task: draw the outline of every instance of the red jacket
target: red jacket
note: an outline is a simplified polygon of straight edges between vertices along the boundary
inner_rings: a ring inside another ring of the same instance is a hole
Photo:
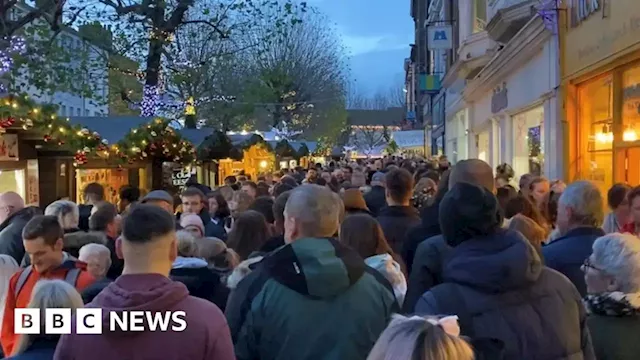
[[[622,226],[621,231],[623,233],[629,233],[637,236],[635,223],[633,221]]]
[[[86,263],[71,259],[67,259],[59,267],[49,270],[44,273],[39,273],[33,268],[16,298],[15,291],[18,280],[24,269],[18,272],[11,277],[7,293],[0,339],[5,356],[11,355],[18,337],[14,332],[14,309],[19,308],[26,308],[29,303],[33,289],[37,281],[41,279],[59,279],[64,280],[69,270],[74,268],[78,268],[82,270],[77,278],[76,289],[80,292],[85,288],[93,283],[95,280],[86,270]]]

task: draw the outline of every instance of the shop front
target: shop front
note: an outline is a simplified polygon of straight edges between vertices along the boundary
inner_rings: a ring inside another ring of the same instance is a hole
[[[15,133],[2,133],[0,136],[0,193],[8,191],[12,191],[17,193],[25,199],[26,204],[39,206],[38,165],[35,150],[26,144],[20,139],[20,135]]]
[[[624,182],[634,185],[640,184],[640,36],[640,7],[637,0],[610,1],[604,6],[585,12],[577,12],[578,2],[569,8],[563,45],[565,55],[563,67],[567,128],[567,154],[569,166],[567,170],[569,180],[586,179],[595,183],[604,194],[613,183]]]
[[[445,135],[447,139],[446,150],[446,154],[453,165],[460,160],[468,159],[468,112],[466,108],[455,113],[447,122],[447,130]]]
[[[431,142],[432,146],[431,155],[440,156],[445,154],[445,134],[446,130],[445,125],[445,104],[446,92],[442,91],[433,100],[432,119]]]
[[[495,168],[501,163],[508,163],[513,167],[516,177],[526,174],[544,175],[550,178],[562,178],[561,159],[545,159],[545,150],[557,146],[555,139],[561,128],[558,121],[559,112],[555,90],[560,81],[557,76],[559,68],[558,62],[553,60],[558,58],[557,38],[545,25],[543,20],[538,16],[534,16],[522,28],[494,57],[470,83],[464,91],[464,96],[469,106],[469,128],[475,137],[475,145],[469,149],[469,156],[483,159]],[[555,150],[549,154],[561,158]]]

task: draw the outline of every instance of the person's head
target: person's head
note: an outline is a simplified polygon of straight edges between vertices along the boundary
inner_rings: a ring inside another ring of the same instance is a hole
[[[450,165],[450,164],[446,155],[441,155],[438,160],[438,165],[440,170],[441,169],[443,171],[448,169]]]
[[[362,213],[369,213],[370,211],[367,205],[363,195],[361,191],[357,188],[353,188],[347,189],[342,193],[342,201],[344,205],[345,210],[347,214]]]
[[[134,186],[128,185],[124,185],[126,186],[121,187],[119,191],[119,211],[121,212],[125,211],[128,206],[138,201],[140,197],[140,189]]]
[[[285,208],[284,215],[285,241],[288,243],[304,238],[323,238],[332,237],[336,234],[339,225],[340,209],[337,201],[341,202],[340,197],[325,187],[307,184],[294,189],[289,196]]]
[[[585,279],[588,294],[594,294],[614,292],[618,291],[627,294],[634,294],[640,292],[640,239],[634,235],[628,234],[612,233],[596,239],[592,247],[593,251],[590,257],[586,259],[582,269],[585,274]]]
[[[543,209],[545,205],[545,200],[547,196],[550,191],[550,183],[546,178],[542,177],[533,177],[529,183],[529,194],[533,200],[535,205],[540,209]]]
[[[515,173],[513,169],[509,164],[504,163],[496,166],[496,173],[495,180],[497,189],[498,188],[509,185],[511,181],[515,177]]]
[[[412,175],[407,170],[398,168],[390,171],[385,176],[386,198],[388,206],[408,206],[414,189],[414,180]]]
[[[190,187],[183,191],[180,197],[182,204],[182,209],[183,213],[190,214],[199,214],[204,208],[207,201],[206,197],[202,191],[194,187]]]
[[[251,181],[247,181],[242,184],[241,191],[246,192],[250,197],[255,199],[257,195],[257,184]]]
[[[172,196],[167,192],[163,190],[153,190],[143,197],[141,203],[158,207],[164,210],[173,215],[174,211],[174,200]]]
[[[337,180],[339,182],[343,182],[345,179],[345,175],[344,171],[340,169],[336,169],[333,173],[333,175]]]
[[[317,170],[314,168],[310,168],[307,173],[307,178],[309,182],[313,182],[317,179],[318,175]]]
[[[268,224],[270,225],[274,224],[275,220],[273,210],[274,200],[269,196],[262,196],[257,198],[256,198],[249,208],[249,210],[253,210],[258,212],[262,214],[265,218]]]
[[[640,224],[640,186],[637,186],[629,191],[627,197],[627,201],[629,205],[630,211],[631,220],[636,224]]]
[[[109,203],[105,203],[97,208],[96,212],[89,217],[89,226],[92,231],[97,231],[105,233],[108,236],[115,239],[120,233],[121,223],[121,218],[118,214],[114,205]]]
[[[198,257],[199,253],[198,248],[196,241],[196,237],[190,231],[184,230],[180,230],[176,232],[177,246],[177,250],[178,256],[185,257]]]
[[[49,215],[34,216],[25,226],[22,233],[23,243],[25,251],[28,255],[35,270],[40,273],[59,266],[63,260],[63,240],[64,232],[57,217]]]
[[[536,250],[539,256],[542,258],[542,244],[546,241],[547,237],[546,230],[530,218],[520,214],[518,214],[513,217],[509,223],[509,229],[518,231],[524,235],[524,236],[531,244]]]
[[[351,179],[353,172],[353,168],[350,166],[346,166],[344,167],[343,168],[344,180],[347,181],[351,181]]]
[[[98,183],[94,182],[86,185],[83,191],[83,199],[86,204],[92,205],[98,202],[104,201],[105,197],[105,190],[103,186]]]
[[[467,160],[462,160],[456,163],[451,172],[449,178],[449,182],[448,184],[450,189],[454,187],[457,184],[462,182],[474,184],[482,187],[495,194],[495,185],[492,168],[485,161],[478,159],[469,159]]]
[[[273,189],[273,196],[276,198],[282,194],[289,191],[293,190],[295,187],[287,184],[281,183],[279,183],[275,185]]]
[[[208,201],[209,215],[213,218],[223,219],[230,216],[230,212],[227,200],[225,198],[220,191],[209,193],[208,197]]]
[[[378,171],[373,174],[371,180],[371,185],[372,187],[377,186],[384,187],[385,185],[385,174],[382,172]]]
[[[111,252],[107,247],[101,244],[94,243],[90,243],[80,247],[78,260],[85,262],[87,265],[87,271],[96,279],[101,279],[105,277],[111,265]]]
[[[463,338],[459,337],[460,329],[456,317],[447,317],[443,318],[414,316],[408,317],[400,315],[394,315],[390,323],[377,340],[366,360],[385,360],[389,359],[400,360],[474,360],[474,354],[473,349]]]
[[[529,196],[529,186],[531,181],[534,177],[534,175],[529,173],[526,173],[521,176],[519,180],[519,184],[518,184],[521,194],[522,194],[527,197]]]
[[[603,200],[599,189],[593,183],[586,181],[578,181],[569,185],[559,198],[558,205],[558,211],[556,224],[560,234],[565,234],[570,230],[580,227],[599,227],[603,221]]]
[[[134,207],[124,219],[122,236],[116,243],[116,251],[119,257],[124,259],[124,269],[123,274],[132,274],[155,273],[168,276],[173,263],[177,256],[177,243],[174,218],[170,213],[158,207],[146,204],[142,204]]]
[[[227,247],[225,242],[216,238],[209,237],[198,240],[198,257],[202,258],[208,263],[208,267],[212,269],[227,270],[235,268],[239,264],[240,259],[237,253],[233,250]]]
[[[12,191],[8,191],[0,194],[0,224],[6,220],[12,215],[26,207],[24,201],[20,195]]]
[[[256,198],[259,197],[266,196],[270,196],[270,186],[264,181],[260,181],[262,182],[258,182],[257,185]]]
[[[439,206],[439,221],[443,236],[445,240],[449,245],[454,247],[468,240],[479,237],[493,235],[501,228],[503,220],[496,196],[484,187],[466,182],[458,182],[446,193]]]
[[[199,215],[193,214],[183,214],[180,218],[180,224],[182,228],[196,238],[203,238],[205,231],[203,222]]]
[[[608,191],[607,196],[607,202],[610,209],[620,218],[625,219],[629,217],[630,207],[628,200],[628,194],[632,188],[628,184],[622,183],[617,183],[612,186]]]
[[[44,214],[53,216],[57,217],[63,230],[76,229],[79,223],[79,209],[77,205],[73,202],[66,200],[59,200],[52,203],[45,208]]]
[[[232,218],[237,218],[241,213],[249,209],[254,200],[249,194],[243,191],[236,191],[233,196],[231,201],[229,203],[229,207]]]
[[[370,215],[361,213],[346,216],[340,227],[339,236],[340,241],[358,252],[362,258],[367,258],[375,255],[388,254],[393,254],[392,250],[387,242],[381,227],[377,220]]]
[[[321,174],[321,178],[325,180],[328,183],[332,182],[331,181],[332,176],[330,172],[326,171],[323,171]]]
[[[0,295],[6,295],[9,288],[10,280],[14,274],[20,270],[20,266],[16,261],[11,255],[4,254],[0,254]],[[6,300],[6,296],[0,296],[0,308],[4,309]]]
[[[265,244],[269,237],[269,233],[265,217],[261,213],[251,210],[247,210],[237,217],[229,234],[227,242],[228,246],[235,250],[243,261],[247,259],[251,253],[258,251]]]
[[[27,307],[33,309],[40,309],[41,327],[40,334],[25,334],[21,335],[11,355],[16,355],[24,353],[37,339],[43,339],[54,340],[58,339],[60,335],[45,335],[45,313],[47,309],[71,309],[71,316],[75,315],[76,310],[84,307],[83,301],[81,296],[73,286],[62,280],[47,280],[43,279],[38,281],[33,289],[29,303]]]
[[[284,224],[285,220],[284,213],[285,207],[291,193],[290,191],[286,191],[276,197],[272,209],[274,217],[274,225],[275,235],[284,235]]]
[[[351,185],[355,187],[361,187],[366,186],[366,175],[360,170],[354,170],[351,177]]]
[[[227,176],[224,180],[224,184],[228,186],[235,184],[237,181],[236,177],[232,175],[233,176]]]

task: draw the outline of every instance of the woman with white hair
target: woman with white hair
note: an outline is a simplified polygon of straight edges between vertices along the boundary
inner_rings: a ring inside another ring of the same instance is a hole
[[[34,287],[31,299],[28,308],[33,308],[40,309],[41,315],[41,319],[45,319],[45,310],[55,308],[70,308],[73,316],[78,308],[83,308],[83,303],[80,295],[73,286],[61,280],[40,280]],[[41,321],[41,327],[40,334],[25,334],[21,335],[10,359],[17,360],[40,359],[53,359],[55,351],[60,335],[53,335],[45,334],[45,322]]]
[[[593,245],[593,252],[590,257],[586,259],[582,268],[584,272],[588,295],[584,299],[585,306],[589,314],[588,323],[592,338],[593,346],[598,360],[616,360],[637,359],[640,352],[640,342],[636,339],[640,333],[640,239],[634,235],[628,234],[613,233],[597,238]]]
[[[9,283],[11,278],[20,268],[16,261],[12,256],[4,254],[0,254],[0,323],[1,325],[4,313],[4,309],[6,301],[7,292],[9,288]],[[0,357],[2,355],[0,350]]]
[[[56,216],[60,224],[64,231],[64,251],[73,257],[78,258],[80,248],[89,243],[93,243],[106,244],[106,236],[100,232],[84,232],[78,228],[80,218],[78,205],[71,201],[65,200],[58,200],[47,206],[45,210],[45,215],[49,215]]]

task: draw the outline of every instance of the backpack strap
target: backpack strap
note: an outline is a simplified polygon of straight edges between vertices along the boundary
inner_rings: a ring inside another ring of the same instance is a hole
[[[472,338],[475,338],[475,333],[473,327],[472,314],[469,312],[462,293],[456,284],[444,283],[434,287],[430,290],[436,301],[440,315],[457,315],[462,335]]]
[[[82,271],[78,268],[74,267],[68,271],[65,277],[64,281],[71,285],[75,288],[76,286],[77,281],[81,272]]]
[[[14,297],[16,298],[26,282],[32,271],[32,266],[30,265],[23,269],[18,278],[14,292]]]

